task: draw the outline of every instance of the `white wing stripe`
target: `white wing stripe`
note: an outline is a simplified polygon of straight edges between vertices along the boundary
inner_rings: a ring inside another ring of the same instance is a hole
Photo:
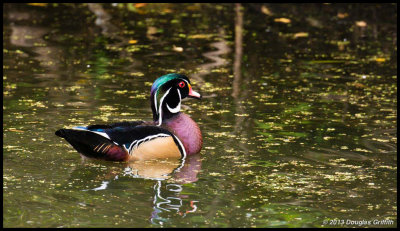
[[[110,140],[111,140],[110,138],[106,133],[102,132],[88,130],[87,128],[78,127],[74,127],[71,129],[76,130],[81,130],[90,132],[98,134]]]

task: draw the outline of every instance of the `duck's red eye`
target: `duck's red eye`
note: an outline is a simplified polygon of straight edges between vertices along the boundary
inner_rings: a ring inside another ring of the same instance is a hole
[[[185,87],[185,83],[186,82],[182,81],[177,85],[181,88]]]

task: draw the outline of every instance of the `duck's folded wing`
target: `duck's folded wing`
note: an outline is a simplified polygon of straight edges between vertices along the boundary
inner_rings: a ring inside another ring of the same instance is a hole
[[[146,122],[143,121],[126,121],[122,122],[119,122],[108,125],[90,125],[86,127],[80,127],[88,130],[109,129],[110,129],[118,127],[123,128],[132,128],[137,126],[142,125]]]
[[[55,134],[63,138],[69,142],[77,151],[81,153],[85,156],[91,158],[102,159],[114,161],[128,161],[129,157],[127,150],[122,146],[114,142],[104,133],[81,129],[59,129]]]
[[[136,160],[160,158],[182,158],[186,156],[185,150],[180,140],[174,135],[166,129],[155,126],[151,126],[120,124],[122,126],[115,125],[94,125],[86,127],[76,127],[72,129],[60,129],[55,134],[64,138],[78,151],[87,157],[118,161]]]

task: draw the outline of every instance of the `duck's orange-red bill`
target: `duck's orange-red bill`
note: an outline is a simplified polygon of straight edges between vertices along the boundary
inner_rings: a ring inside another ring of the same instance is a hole
[[[191,89],[193,88],[189,85],[189,91],[188,96],[192,98],[194,98],[201,99],[202,97],[199,93]]]

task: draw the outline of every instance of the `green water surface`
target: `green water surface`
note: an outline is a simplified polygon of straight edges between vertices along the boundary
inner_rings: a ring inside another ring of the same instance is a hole
[[[3,227],[397,227],[397,4],[99,4],[9,4],[3,6]],[[157,77],[172,72],[186,74],[191,79],[193,88],[204,96],[202,100],[186,100],[181,109],[200,125],[204,140],[203,151],[181,162],[164,160],[141,163],[123,163],[99,161],[83,161],[78,153],[64,140],[54,135],[56,129],[82,125],[152,119],[149,96],[151,84]]]

